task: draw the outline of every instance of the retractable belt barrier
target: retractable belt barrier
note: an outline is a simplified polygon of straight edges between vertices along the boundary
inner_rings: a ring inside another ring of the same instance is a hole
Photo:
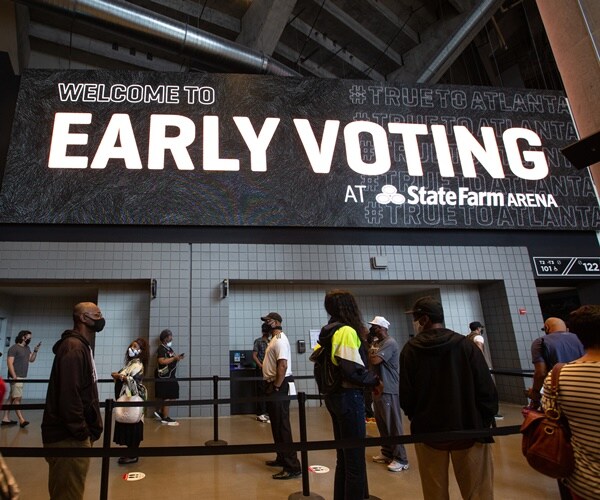
[[[384,444],[411,444],[415,443],[490,438],[520,433],[520,425],[497,427],[486,429],[418,434],[362,439],[358,438],[318,441],[307,441],[306,404],[307,400],[321,400],[323,395],[308,395],[304,392],[298,392],[298,396],[279,396],[277,400],[297,400],[299,404],[299,421],[300,441],[289,443],[267,443],[232,445],[218,439],[218,406],[232,403],[232,398],[218,398],[218,381],[229,381],[230,377],[201,377],[178,378],[178,382],[213,381],[213,399],[179,400],[169,400],[169,406],[202,406],[213,405],[214,439],[200,446],[141,447],[134,450],[111,447],[112,423],[112,413],[115,407],[155,407],[161,404],[163,400],[157,400],[138,402],[117,402],[111,398],[99,405],[105,409],[103,446],[99,448],[4,447],[0,447],[0,453],[7,457],[89,457],[102,459],[102,469],[100,487],[100,500],[107,500],[110,462],[110,457],[133,456],[151,457],[180,456],[200,456],[254,454],[274,452],[300,452],[301,456],[303,495],[309,496],[308,451],[380,446]],[[533,373],[514,370],[491,370],[492,374],[526,377],[532,377]],[[4,409],[44,409],[45,404],[2,405]],[[234,398],[236,403],[249,402],[256,402],[270,399],[267,397]],[[24,379],[19,382],[34,383],[47,383],[49,380],[33,379]],[[295,376],[295,380],[309,379],[313,380],[313,376]],[[246,377],[243,381],[259,381],[261,377]],[[113,379],[101,379],[99,383],[114,383]],[[149,379],[143,380],[157,382],[165,379]]]

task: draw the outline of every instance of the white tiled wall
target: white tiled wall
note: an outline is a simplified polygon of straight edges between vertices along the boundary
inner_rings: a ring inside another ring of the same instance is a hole
[[[229,350],[233,348],[251,348],[252,339],[259,334],[260,315],[276,309],[286,318],[284,324],[294,343],[299,337],[308,340],[308,329],[320,327],[327,320],[323,306],[324,292],[334,284],[357,283],[374,285],[373,291],[358,297],[365,319],[380,313],[393,322],[392,334],[404,342],[413,326],[404,313],[421,294],[403,294],[400,287],[404,283],[430,283],[427,293],[440,297],[445,308],[448,326],[465,334],[469,322],[476,319],[486,324],[494,367],[530,368],[529,349],[532,340],[538,335],[541,312],[527,250],[520,247],[484,247],[332,245],[100,243],[0,242],[0,280],[71,283],[98,282],[97,299],[107,319],[107,330],[98,336],[96,352],[100,376],[105,378],[120,365],[127,343],[138,335],[146,334],[155,350],[159,332],[165,328],[173,329],[175,349],[188,355],[177,371],[181,377],[229,376]],[[48,376],[50,363],[49,345],[61,330],[69,327],[72,302],[82,300],[79,296],[63,302],[39,301],[0,296],[0,316],[6,314],[9,334],[27,327],[37,336],[47,338],[39,362],[32,366],[31,376]],[[201,399],[213,397],[210,382],[181,383],[181,399]],[[524,381],[497,379],[502,400],[521,401]],[[211,415],[212,407],[189,408],[172,408],[175,415]],[[306,353],[293,359],[296,375],[308,374],[311,370]],[[389,268],[382,270],[370,269],[370,256],[386,254]],[[375,290],[378,284],[397,284],[400,290],[397,296],[382,296]],[[221,299],[221,281],[230,279],[230,296]],[[157,279],[157,297],[151,300],[149,293],[151,279]],[[229,386],[224,382],[220,387],[220,396],[229,397]],[[110,395],[110,388],[102,388],[102,398]]]

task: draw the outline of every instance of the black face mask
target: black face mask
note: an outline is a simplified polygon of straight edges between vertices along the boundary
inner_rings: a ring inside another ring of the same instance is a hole
[[[94,323],[91,327],[95,332],[99,332],[103,330],[105,326],[105,322],[106,323],[104,318],[97,319],[89,318],[92,319]]]
[[[26,339],[25,341],[25,345],[29,345],[31,341],[30,337],[29,339]]]

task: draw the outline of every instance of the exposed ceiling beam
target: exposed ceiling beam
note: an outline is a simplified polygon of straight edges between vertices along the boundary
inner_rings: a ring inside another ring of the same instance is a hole
[[[254,0],[244,15],[241,22],[241,31],[237,37],[236,41],[241,44],[262,52],[268,55],[272,55],[296,3],[296,0]]]
[[[119,46],[116,50],[111,42],[105,42],[94,39],[78,34],[65,31],[35,22],[30,22],[29,33],[31,38],[40,40],[68,48],[72,48],[87,53],[128,64],[132,66],[157,71],[181,72],[188,70],[187,66],[153,56],[149,60],[148,53],[139,51],[132,52],[128,47]]]
[[[347,27],[356,33],[368,43],[375,47],[383,53],[390,59],[394,61],[398,66],[402,66],[403,62],[402,56],[388,46],[387,42],[383,41],[373,33],[362,26],[361,24],[338,7],[329,0],[312,0],[321,5],[321,1],[324,1],[323,8],[325,10],[335,17]]]
[[[418,33],[411,28],[407,23],[407,19],[402,19],[386,6],[378,0],[366,0],[370,5],[377,10],[399,29],[409,38],[416,44],[420,43],[420,38]],[[407,18],[411,15],[409,9],[409,14],[407,14]]]
[[[472,7],[472,3],[471,0],[448,0],[451,5],[456,9],[458,13],[462,13],[466,12]]]
[[[438,21],[422,33],[421,44],[409,51],[404,56],[405,65],[387,76],[389,80],[402,81],[436,83],[446,70],[457,58],[501,5],[502,0],[482,0],[471,11]]]
[[[294,28],[338,57],[348,64],[372,79],[377,80],[384,81],[386,77],[373,69],[368,65],[327,37],[323,34],[313,29],[306,23],[298,18],[296,18],[290,23]]]
[[[237,33],[241,32],[241,21],[234,17],[209,7],[205,7],[202,2],[187,0],[148,0],[150,4],[155,4],[188,15],[193,21],[200,20],[231,31]]]
[[[282,56],[293,64],[301,67],[312,74],[316,77],[325,78],[336,78],[336,75],[328,71],[309,59],[303,61],[299,60],[300,54],[286,45],[280,42],[277,46],[276,51],[277,54]]]

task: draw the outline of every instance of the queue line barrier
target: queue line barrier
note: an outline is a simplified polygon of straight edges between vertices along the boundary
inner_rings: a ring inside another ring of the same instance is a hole
[[[169,400],[169,406],[213,406],[213,440],[206,442],[204,446],[144,447],[134,450],[115,447],[111,447],[112,427],[112,413],[115,407],[156,407],[162,404],[162,400],[155,400],[139,402],[119,402],[109,398],[99,405],[104,408],[103,446],[99,448],[6,447],[0,447],[0,453],[7,457],[86,457],[102,459],[100,486],[100,500],[107,500],[110,466],[110,458],[125,456],[159,457],[170,456],[204,456],[250,454],[259,454],[273,452],[300,452],[302,473],[302,492],[291,494],[289,498],[322,498],[310,493],[308,467],[308,451],[380,446],[384,444],[411,444],[415,443],[487,438],[516,434],[520,433],[520,425],[496,427],[482,430],[458,431],[359,439],[359,438],[317,441],[308,441],[307,434],[306,403],[310,400],[321,400],[323,395],[309,395],[304,392],[298,392],[297,396],[279,396],[280,400],[297,400],[299,405],[299,430],[300,440],[289,443],[266,443],[235,445],[230,445],[219,439],[218,424],[218,405],[231,404],[232,398],[218,398],[218,382],[231,379],[227,377],[208,377],[178,378],[179,382],[190,381],[213,381],[213,399],[179,400]],[[28,403],[17,405],[4,405],[2,409],[44,409],[44,404]],[[510,370],[492,370],[492,373],[532,378],[532,374]],[[234,402],[257,402],[268,398],[249,397],[236,398]],[[48,380],[22,380],[31,383],[48,382]],[[312,379],[312,376],[301,376],[294,379]],[[104,379],[97,382],[115,382],[111,379]],[[252,381],[252,376],[243,380]]]

